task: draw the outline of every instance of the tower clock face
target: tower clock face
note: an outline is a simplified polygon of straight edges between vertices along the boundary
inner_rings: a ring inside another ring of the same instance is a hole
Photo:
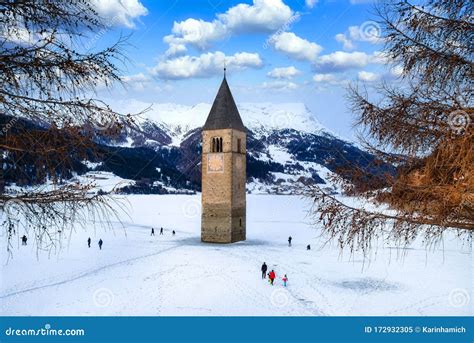
[[[224,158],[223,154],[210,154],[209,156],[208,154],[207,167],[207,171],[213,173],[220,173],[224,172]]]

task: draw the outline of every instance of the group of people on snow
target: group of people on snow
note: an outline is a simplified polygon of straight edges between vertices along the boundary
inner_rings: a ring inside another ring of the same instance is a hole
[[[155,231],[153,227],[151,230],[151,236],[155,236]],[[164,231],[163,227],[160,228],[160,233],[158,234],[163,235],[163,231]],[[176,234],[175,230],[172,230],[172,235],[174,236]]]
[[[99,239],[98,243],[100,251],[102,249],[103,241],[102,239]],[[89,249],[91,246],[91,238],[89,237],[87,241]]]
[[[263,262],[261,269],[262,275],[262,279],[266,279],[266,276],[268,276],[269,283],[274,286],[274,282],[276,278],[276,274],[274,270],[272,269],[267,275],[268,267],[266,264],[266,262]],[[288,286],[287,285],[288,279],[286,273],[282,279],[284,287]]]
[[[103,240],[101,239],[99,239],[98,243],[100,251],[102,248],[103,244]],[[25,245],[26,245],[27,237],[24,235],[22,238],[22,244]],[[88,247],[90,248],[91,246],[92,239],[89,237],[87,241]],[[153,236],[155,235],[155,231],[153,227],[151,230],[151,235]],[[163,227],[161,227],[160,230],[160,235],[163,235]],[[172,235],[174,236],[176,232],[174,231],[176,230],[172,230]]]
[[[262,279],[266,279],[268,275],[269,284],[274,285],[275,280],[276,278],[276,274],[274,270],[273,269],[267,273],[268,269],[266,262],[263,262],[261,269],[262,274]],[[282,278],[283,284],[285,288],[287,286],[288,278],[287,274],[283,274],[285,275]],[[292,236],[288,236],[288,246],[291,247],[292,245],[292,240],[293,240]],[[309,243],[306,247],[307,250],[311,250],[311,246]]]
[[[294,239],[290,236],[289,235],[288,242],[288,246],[291,247],[292,245],[292,239]],[[308,249],[306,250],[311,250],[311,247],[309,243],[306,248]]]

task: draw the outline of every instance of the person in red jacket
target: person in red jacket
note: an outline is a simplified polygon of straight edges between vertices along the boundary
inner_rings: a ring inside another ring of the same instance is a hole
[[[273,285],[274,281],[275,277],[276,279],[276,275],[273,269],[269,274],[270,284]]]

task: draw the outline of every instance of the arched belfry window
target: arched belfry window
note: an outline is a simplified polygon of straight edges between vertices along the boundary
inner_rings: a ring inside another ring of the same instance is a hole
[[[211,147],[211,152],[223,152],[223,141],[222,137],[214,137],[212,138]]]

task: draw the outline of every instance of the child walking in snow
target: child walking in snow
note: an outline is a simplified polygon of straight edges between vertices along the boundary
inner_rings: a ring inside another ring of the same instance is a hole
[[[283,284],[284,282],[284,287],[288,286],[287,285],[288,278],[286,274],[285,274],[283,278],[282,277]]]

